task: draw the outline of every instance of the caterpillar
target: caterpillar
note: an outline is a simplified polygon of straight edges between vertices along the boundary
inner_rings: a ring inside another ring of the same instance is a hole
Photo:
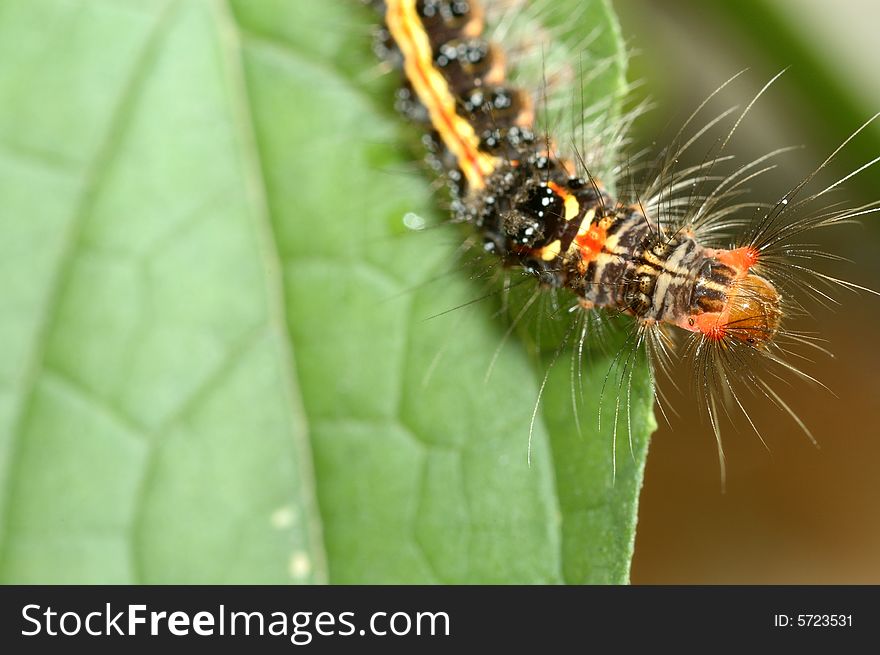
[[[878,210],[877,203],[854,207],[835,205],[815,208],[816,202],[879,159],[875,159],[816,193],[804,190],[844,146],[877,117],[869,119],[808,176],[769,205],[739,200],[745,183],[773,168],[766,163],[783,150],[776,150],[721,177],[715,171],[736,128],[775,78],[761,89],[701,164],[677,169],[679,156],[728,111],[687,139],[682,129],[661,157],[653,175],[630,197],[612,195],[610,185],[593,172],[590,155],[573,144],[557,143],[548,129],[542,134],[536,125],[536,94],[508,83],[502,47],[487,37],[484,7],[475,0],[387,0],[373,3],[384,15],[384,25],[376,40],[379,55],[403,71],[404,83],[398,94],[397,107],[407,117],[426,126],[429,160],[450,187],[452,220],[473,226],[481,250],[505,268],[534,279],[540,288],[565,292],[575,312],[623,314],[632,318],[631,352],[646,352],[652,377],[666,371],[679,343],[676,332],[688,338],[682,352],[694,362],[696,383],[702,392],[723,465],[719,423],[720,415],[737,409],[752,423],[737,385],[744,385],[786,411],[812,440],[810,432],[759,370],[768,365],[810,381],[814,379],[790,361],[789,344],[818,347],[811,338],[787,328],[786,317],[800,310],[799,292],[824,302],[830,286],[871,291],[814,269],[811,262],[823,256],[800,239],[807,232],[836,225]],[[684,123],[689,127],[705,102]]]

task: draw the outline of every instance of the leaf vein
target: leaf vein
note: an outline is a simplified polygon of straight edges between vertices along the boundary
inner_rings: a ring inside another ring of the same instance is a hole
[[[80,231],[94,203],[105,174],[112,164],[131,115],[131,111],[158,53],[163,30],[179,0],[169,0],[158,16],[136,60],[129,78],[122,88],[107,129],[106,135],[94,158],[85,171],[83,190],[65,231],[63,245],[35,333],[34,344],[30,354],[21,386],[22,391],[9,435],[10,443],[7,464],[6,487],[0,500],[0,574],[4,574],[9,540],[12,500],[17,482],[16,461],[21,449],[21,441],[31,410],[39,378],[45,369],[46,346],[51,329],[57,318],[58,299],[63,295],[68,272],[75,262]]]

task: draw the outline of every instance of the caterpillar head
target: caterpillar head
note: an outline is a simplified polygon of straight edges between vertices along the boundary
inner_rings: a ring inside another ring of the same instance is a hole
[[[701,333],[705,338],[718,342],[730,339],[760,349],[766,349],[773,341],[779,331],[782,317],[781,296],[772,283],[763,277],[750,272],[757,260],[757,253],[746,247],[736,250],[718,251],[705,262],[695,282],[691,302],[690,313],[680,326],[689,331]]]

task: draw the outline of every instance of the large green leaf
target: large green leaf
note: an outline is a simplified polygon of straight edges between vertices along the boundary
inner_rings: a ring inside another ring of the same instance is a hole
[[[641,368],[634,375],[631,449],[623,416],[615,481],[612,477],[612,421],[594,421],[608,358],[598,354],[587,371],[581,435],[573,424],[568,363],[554,367],[526,458],[530,419],[543,372],[515,338],[502,349],[488,383],[484,375],[506,327],[489,300],[430,319],[485,292],[452,262],[461,235],[451,228],[405,234],[401,217],[410,212],[440,220],[440,203],[406,147],[415,132],[390,112],[395,75],[381,75],[370,51],[370,11],[351,0],[177,0],[24,0],[0,4],[0,434],[0,577],[10,582],[626,582],[648,432],[652,429],[650,384]],[[606,3],[565,1],[583,32],[600,34],[591,45],[612,64],[591,82],[590,94],[615,94],[624,73],[619,33]]]

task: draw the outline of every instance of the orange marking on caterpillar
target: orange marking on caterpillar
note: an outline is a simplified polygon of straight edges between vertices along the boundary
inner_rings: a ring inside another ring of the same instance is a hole
[[[580,210],[580,204],[576,197],[563,187],[553,181],[549,181],[547,185],[554,193],[563,199],[565,210],[564,220],[568,221],[573,220],[578,214]]]
[[[727,322],[727,311],[721,312],[707,312],[688,317],[686,325],[680,325],[680,327],[693,332],[698,332],[708,339],[715,341],[720,341],[724,339],[726,335],[725,326]]]
[[[500,160],[479,150],[479,139],[469,122],[457,114],[455,97],[451,92],[444,77],[434,66],[430,40],[416,11],[415,0],[387,0],[386,24],[403,57],[405,73],[420,101],[427,109],[433,125],[445,145],[454,156],[471,189],[481,189],[485,187],[485,180],[497,167]]]
[[[728,266],[736,272],[740,278],[745,275],[758,261],[760,252],[756,249],[748,246],[730,250],[716,250],[714,256],[716,260]]]
[[[588,263],[596,259],[601,252],[607,239],[607,228],[600,221],[596,223],[590,223],[586,229],[582,229],[577,235],[574,240],[575,244],[579,247],[581,256],[583,262]]]

